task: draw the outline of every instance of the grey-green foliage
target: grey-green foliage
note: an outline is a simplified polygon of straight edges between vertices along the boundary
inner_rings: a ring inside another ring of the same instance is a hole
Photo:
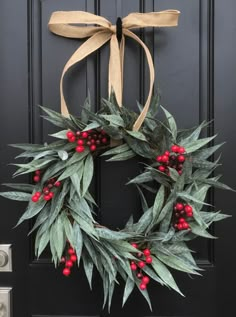
[[[118,273],[125,282],[123,306],[134,289],[140,282],[130,268],[130,261],[137,261],[137,253],[148,247],[152,250],[153,260],[152,264],[146,266],[143,271],[153,280],[174,290],[183,295],[176,283],[170,269],[174,269],[190,274],[201,274],[186,242],[197,237],[216,238],[207,230],[213,222],[222,220],[230,216],[219,212],[215,212],[206,199],[209,189],[213,187],[230,190],[231,188],[219,181],[220,176],[212,175],[220,164],[218,159],[214,160],[214,154],[222,144],[217,145],[213,144],[215,136],[201,138],[201,132],[208,124],[204,122],[195,128],[184,130],[178,130],[174,117],[164,108],[160,106],[160,96],[154,96],[143,124],[139,131],[133,131],[132,127],[139,114],[125,107],[119,108],[114,94],[111,94],[110,99],[102,101],[101,109],[95,114],[92,109],[90,98],[86,98],[80,118],[72,115],[66,117],[48,108],[40,107],[47,114],[43,117],[61,129],[50,136],[60,140],[47,144],[16,144],[12,146],[25,151],[16,157],[29,160],[20,164],[15,164],[18,168],[14,176],[31,173],[39,169],[43,171],[40,182],[36,185],[8,183],[3,184],[14,190],[0,193],[4,197],[9,199],[29,202],[17,225],[28,219],[36,219],[30,233],[36,230],[35,249],[36,255],[40,256],[49,244],[55,265],[59,264],[68,241],[75,250],[78,258],[78,267],[82,262],[89,285],[92,289],[93,268],[97,269],[103,281],[104,295],[104,306],[107,302],[109,311],[110,309],[115,285],[118,284]],[[86,131],[91,129],[98,130],[103,129],[112,140],[112,147],[104,146],[96,155],[108,157],[107,161],[124,161],[137,156],[144,161],[140,174],[126,181],[129,186],[135,185],[140,195],[142,215],[136,223],[131,215],[124,229],[115,231],[97,224],[95,213],[96,203],[90,192],[90,186],[94,173],[94,157],[87,147],[83,153],[75,152],[75,143],[68,143],[66,135],[67,131]],[[181,177],[174,168],[170,168],[170,175],[160,172],[155,158],[175,144],[183,146],[187,149]],[[191,230],[177,232],[173,226],[173,208],[176,201],[180,201],[190,204],[193,208],[193,217],[189,222]],[[36,191],[41,191],[51,177],[61,181],[62,185],[58,188],[54,188],[54,198],[47,202],[41,198],[36,204],[30,200]],[[148,292],[140,290],[151,309],[151,303]],[[156,115],[160,108],[165,116],[162,122]],[[146,190],[154,196],[152,204],[146,198]],[[139,251],[132,246],[131,242],[137,242]],[[138,103],[139,111],[144,108]]]

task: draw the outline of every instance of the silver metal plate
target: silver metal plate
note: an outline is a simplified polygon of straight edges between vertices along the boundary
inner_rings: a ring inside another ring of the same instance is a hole
[[[11,244],[0,244],[0,263],[1,261],[0,269],[0,273],[3,272],[12,272],[12,251]],[[7,256],[7,257],[5,260],[4,257]],[[1,314],[0,316],[1,317]]]
[[[0,288],[0,317],[12,317],[12,300],[11,296],[12,292],[12,288],[8,287],[3,287],[5,288]]]

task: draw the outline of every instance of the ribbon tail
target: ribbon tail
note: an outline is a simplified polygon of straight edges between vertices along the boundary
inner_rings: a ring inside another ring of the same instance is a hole
[[[67,105],[65,99],[63,91],[63,83],[64,77],[67,71],[74,65],[85,58],[93,52],[95,51],[105,44],[111,37],[111,33],[107,31],[101,31],[97,33],[96,33],[79,47],[70,58],[64,67],[61,77],[60,82],[60,89],[61,109],[61,113],[65,116],[69,117],[69,113]]]
[[[120,50],[118,41],[116,35],[117,34],[112,34],[110,42],[110,53],[109,66],[109,70],[108,81],[109,81],[108,85],[109,95],[111,94],[112,90],[114,91],[117,101],[118,104],[121,108],[122,104],[122,84],[123,80],[122,75],[122,69],[123,61],[121,62]]]
[[[146,55],[147,61],[149,67],[150,77],[149,91],[147,99],[144,107],[142,111],[135,122],[133,126],[133,131],[138,131],[140,128],[147,114],[150,104],[152,96],[153,87],[154,83],[155,74],[153,61],[149,50],[148,48],[142,40],[132,32],[126,29],[122,32],[124,32],[124,34],[138,42],[143,48]]]

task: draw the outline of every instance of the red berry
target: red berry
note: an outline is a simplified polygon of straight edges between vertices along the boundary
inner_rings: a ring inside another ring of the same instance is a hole
[[[78,130],[76,133],[76,136],[80,136],[81,134],[80,130],[79,132]]]
[[[147,284],[150,282],[150,278],[147,276],[143,276],[142,281],[142,283]]]
[[[101,141],[104,145],[105,144],[108,142],[107,137],[106,139],[105,137],[101,139]]]
[[[98,138],[97,134],[93,134],[93,138],[96,140]]]
[[[179,221],[179,223],[185,223],[185,219],[184,218],[180,218]]]
[[[185,160],[185,156],[183,155],[179,155],[177,158],[179,162],[184,162]]]
[[[171,155],[170,154],[170,152],[169,151],[165,151],[164,155],[165,154],[167,156]]]
[[[40,177],[37,175],[36,174],[33,178],[34,182],[39,182],[40,181]]]
[[[91,144],[91,142],[89,141],[86,143],[89,147]]]
[[[35,173],[35,175],[40,175],[41,173],[41,171],[40,170],[36,170]]]
[[[67,140],[72,143],[76,141],[76,137],[74,136],[73,136]]]
[[[69,268],[64,268],[62,273],[63,273],[64,276],[69,276],[71,272]]]
[[[54,185],[55,187],[59,187],[61,184],[61,182],[59,181],[55,182]]]
[[[146,263],[150,264],[151,262],[152,264],[152,257],[151,256],[147,256],[146,259]]]
[[[95,146],[97,145],[92,144],[90,147],[91,152],[92,151],[95,151],[97,147]]]
[[[162,158],[162,162],[166,163],[167,162],[169,161],[169,157],[167,155],[163,155]]]
[[[192,212],[188,212],[190,213],[187,213],[188,218],[189,217],[193,217],[193,213]]]
[[[84,146],[80,146],[80,145],[76,147],[76,152],[80,153],[84,151],[85,150]]]
[[[182,170],[179,170],[178,173],[180,175],[182,175]]]
[[[185,152],[185,148],[183,147],[179,147],[178,153],[179,151],[180,154],[184,154]]]
[[[37,197],[40,197],[41,196],[41,192],[38,191],[37,193],[36,191],[34,195]]]
[[[106,131],[105,130],[101,130],[101,134],[104,135],[106,135]]]
[[[138,248],[138,247],[137,243],[131,243],[131,244],[134,248]]]
[[[138,252],[137,255],[138,258],[141,258],[143,256],[142,252]]]
[[[70,139],[70,138],[74,137],[74,133],[72,131],[68,131],[66,134],[67,138]]]
[[[151,253],[149,249],[148,248],[144,250],[143,253],[145,256],[150,256]]]
[[[158,170],[162,172],[164,172],[165,171],[165,167],[161,165],[161,166],[158,167]]]
[[[140,286],[139,286],[141,290],[145,290],[147,286],[146,285],[145,283],[141,283]]]
[[[33,195],[31,199],[33,202],[37,202],[39,199],[39,197],[38,197],[34,195],[34,197]]]
[[[134,263],[133,262],[130,266],[131,270],[133,271],[137,270],[137,265]]]
[[[74,254],[73,253],[70,257],[70,259],[72,262],[76,262],[77,260],[77,256]]]
[[[73,248],[69,248],[68,250],[68,254],[72,255],[76,253],[75,252]]]
[[[84,144],[84,140],[80,139],[77,141],[78,146],[79,145],[83,145]]]
[[[175,206],[178,211],[180,211],[184,209],[184,205],[181,203],[177,203]]]
[[[186,222],[185,222],[182,224],[183,228],[184,229],[188,229],[189,228],[189,224]]]
[[[141,279],[143,276],[144,275],[140,272],[138,273],[137,273],[136,277],[137,275],[137,278]]]
[[[96,140],[96,144],[99,145],[100,145],[101,141],[100,143],[100,140]]]
[[[162,162],[162,155],[161,157],[160,155],[156,157],[156,161],[158,162]]]
[[[49,195],[44,195],[44,197],[43,197],[45,201],[49,201],[51,198],[51,196]]]
[[[186,213],[192,213],[193,209],[192,206],[188,205],[185,205],[184,209]]]
[[[65,264],[67,268],[68,267],[72,267],[73,266],[73,262],[71,260],[67,260]]]
[[[53,192],[49,192],[49,194],[47,194],[51,197],[49,198],[53,198],[54,194]]]
[[[144,268],[146,264],[145,263],[144,261],[140,261],[139,260],[138,265],[140,268]]]
[[[51,189],[53,186],[53,184],[48,184],[48,189]]]
[[[82,132],[82,136],[85,140],[88,136],[88,132]]]
[[[179,146],[175,145],[174,145],[172,146],[171,147],[171,151],[177,153],[179,150]]]
[[[182,224],[178,224],[178,229],[181,230],[183,229],[183,225]]]
[[[62,257],[60,261],[61,263],[65,263],[65,257]]]
[[[95,143],[95,140],[93,139],[91,139],[90,143],[93,144]]]

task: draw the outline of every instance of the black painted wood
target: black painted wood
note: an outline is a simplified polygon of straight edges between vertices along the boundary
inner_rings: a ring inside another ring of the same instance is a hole
[[[49,106],[55,110],[59,110],[59,80],[62,69],[68,58],[83,41],[66,39],[52,35],[47,28],[47,23],[51,13],[57,10],[83,10],[102,15],[115,23],[118,16],[124,16],[133,11],[142,12],[172,8],[178,9],[182,12],[178,28],[152,29],[137,32],[150,48],[153,55],[156,68],[156,78],[155,89],[161,89],[163,103],[176,117],[179,124],[183,127],[189,127],[203,120],[216,119],[207,133],[221,132],[217,141],[228,140],[223,157],[225,181],[234,187],[235,164],[232,163],[235,129],[235,76],[236,72],[235,53],[236,49],[235,34],[236,25],[234,14],[236,3],[232,0],[223,3],[218,0],[195,1],[181,0],[134,0],[130,1],[114,0],[68,0],[62,1],[44,0],[2,0],[0,4],[0,32],[1,36],[0,57],[0,89],[1,101],[0,116],[1,120],[0,131],[0,182],[9,182],[13,168],[5,165],[16,155],[17,151],[8,147],[7,143],[28,142],[41,142],[49,140],[48,134],[54,130],[51,125],[42,121],[37,104]],[[13,286],[14,317],[36,316],[53,317],[109,316],[106,311],[101,312],[102,298],[101,281],[96,274],[94,278],[94,291],[90,292],[82,269],[73,272],[72,278],[66,279],[61,276],[60,270],[55,271],[47,253],[39,260],[35,259],[33,253],[33,240],[26,237],[30,224],[24,224],[15,230],[11,230],[23,210],[23,204],[1,200],[0,243],[13,243],[13,273],[0,273],[0,286]],[[197,278],[193,280],[181,273],[175,274],[177,281],[187,298],[182,298],[178,295],[156,284],[150,284],[150,291],[155,310],[151,313],[137,290],[122,311],[121,306],[123,288],[116,289],[110,317],[127,316],[191,317],[207,317],[236,316],[233,286],[236,277],[234,268],[235,256],[229,247],[232,243],[235,217],[211,229],[222,238],[218,241],[199,240],[191,246],[197,250],[196,257],[200,265],[208,271],[203,272],[204,278]],[[96,173],[94,189],[99,206],[98,214],[101,222],[114,228],[123,226],[131,213],[137,217],[140,204],[136,191],[132,188],[124,185],[129,178],[136,174],[139,168],[136,160],[123,163],[110,164],[101,160],[96,163]],[[78,113],[89,89],[95,110],[99,108],[99,99],[107,96],[107,66],[109,50],[106,46],[75,67],[66,78],[65,83],[66,96],[72,113]],[[135,100],[144,101],[147,94],[148,84],[148,71],[142,50],[131,40],[127,40],[125,58],[125,72],[124,103],[135,109]],[[231,193],[215,191],[209,194],[208,201],[220,209],[233,210],[234,197]],[[26,182],[28,177],[22,177]]]

